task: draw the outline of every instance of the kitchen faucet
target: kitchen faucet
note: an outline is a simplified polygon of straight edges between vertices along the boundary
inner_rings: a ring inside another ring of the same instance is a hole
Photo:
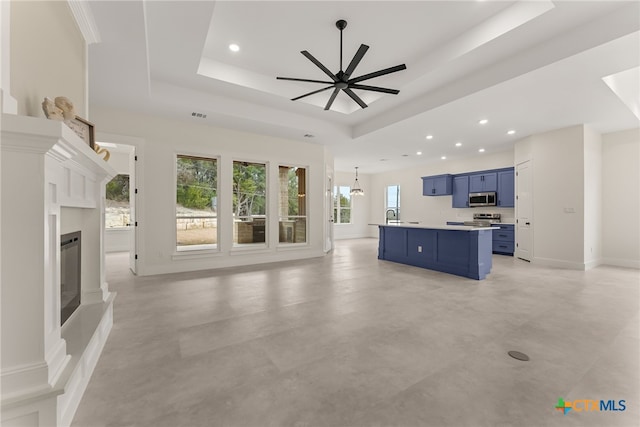
[[[386,224],[390,223],[389,222],[390,217],[389,213],[390,211],[392,215],[391,216],[392,218],[397,219],[396,217],[396,213],[394,209],[387,209],[385,213],[386,220]]]

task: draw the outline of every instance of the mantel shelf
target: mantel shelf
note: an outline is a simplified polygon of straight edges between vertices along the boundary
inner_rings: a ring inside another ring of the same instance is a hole
[[[68,127],[63,122],[27,116],[2,114],[2,150],[24,152],[45,153],[51,158],[60,163],[75,164],[81,168],[93,174],[100,182],[103,178],[116,176],[117,172],[97,154]]]

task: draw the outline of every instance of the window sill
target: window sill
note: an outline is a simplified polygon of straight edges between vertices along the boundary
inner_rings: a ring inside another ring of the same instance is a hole
[[[199,245],[185,246],[177,247],[175,252],[172,255],[172,260],[205,258],[222,255],[219,249],[216,244],[212,245]]]
[[[229,254],[232,255],[240,255],[244,253],[266,253],[271,251],[268,246],[264,243],[248,243],[244,244],[234,244]]]
[[[286,251],[299,250],[303,248],[309,247],[309,246],[308,242],[305,242],[301,243],[280,243],[277,247],[277,251]]]

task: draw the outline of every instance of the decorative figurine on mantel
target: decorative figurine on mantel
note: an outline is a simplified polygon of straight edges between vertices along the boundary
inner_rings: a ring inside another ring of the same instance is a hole
[[[46,96],[41,106],[47,119],[62,121],[92,149],[98,154],[102,156],[105,161],[109,160],[110,155],[109,151],[96,145],[94,134],[94,125],[90,122],[76,115],[75,109],[72,101],[68,97],[60,96],[52,100]]]
[[[94,151],[99,155],[103,156],[103,160],[106,161],[108,161],[110,157],[110,152],[106,148],[100,147],[101,146],[97,143],[95,143],[94,146]]]
[[[45,97],[42,103],[42,108],[47,119],[59,121],[64,121],[63,110],[56,106],[54,101],[47,97]]]
[[[48,119],[68,122],[76,118],[76,114],[74,106],[71,100],[66,97],[56,97],[54,101],[45,96],[42,106],[45,115]]]
[[[76,118],[76,114],[74,106],[72,102],[69,98],[60,96],[55,98],[55,105],[62,111],[65,122],[66,121],[72,120]]]

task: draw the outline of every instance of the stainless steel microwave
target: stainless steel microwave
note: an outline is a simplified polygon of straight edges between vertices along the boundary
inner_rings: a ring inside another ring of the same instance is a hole
[[[468,202],[469,207],[496,206],[497,203],[496,192],[482,192],[478,193],[469,193],[469,204]]]

